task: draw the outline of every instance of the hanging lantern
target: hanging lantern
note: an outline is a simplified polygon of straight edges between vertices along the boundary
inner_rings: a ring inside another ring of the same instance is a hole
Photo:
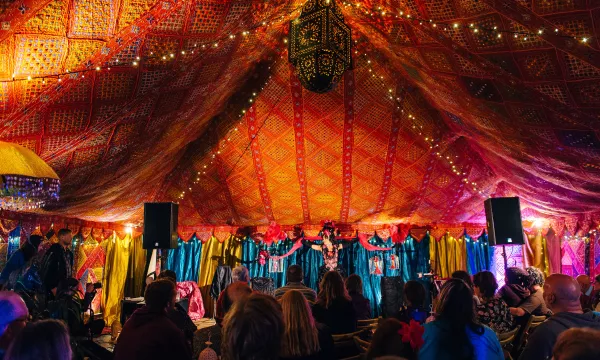
[[[59,196],[60,182],[58,175],[54,171],[54,170],[32,151],[22,146],[12,143],[0,142],[0,209],[27,211],[39,208],[51,202],[57,201]]]
[[[304,88],[317,93],[324,93],[333,89],[340,80],[344,72],[352,67],[351,50],[351,29],[345,24],[342,12],[337,6],[334,0],[308,0],[303,7],[301,15],[290,23],[289,60],[295,67],[295,72]]]

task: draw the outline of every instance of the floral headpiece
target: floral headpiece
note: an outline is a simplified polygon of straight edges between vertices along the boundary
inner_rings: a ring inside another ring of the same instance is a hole
[[[321,223],[323,227],[319,235],[320,236],[328,235],[331,239],[335,237],[335,225],[333,221],[329,220],[325,220],[321,222]]]
[[[401,322],[401,328],[398,332],[402,337],[402,341],[409,344],[414,351],[418,351],[424,343],[423,337],[424,331],[424,327],[416,321],[411,319],[409,323]]]

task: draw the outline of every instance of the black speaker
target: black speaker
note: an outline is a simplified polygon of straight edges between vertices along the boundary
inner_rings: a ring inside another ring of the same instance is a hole
[[[381,292],[382,296],[381,301],[381,307],[384,317],[390,317],[396,314],[404,304],[404,283],[401,276],[394,276],[390,277],[381,277]]]
[[[177,248],[178,242],[177,225],[178,227],[178,205],[173,203],[144,203],[144,222],[143,249],[160,249]]]
[[[484,203],[487,224],[489,245],[493,246],[498,245],[520,245],[524,244],[524,240],[523,231],[520,208],[520,201],[518,197],[508,197],[506,198],[493,198],[487,199]]]

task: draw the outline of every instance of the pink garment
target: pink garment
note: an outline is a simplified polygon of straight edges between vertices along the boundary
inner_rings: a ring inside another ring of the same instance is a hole
[[[186,281],[182,282],[177,282],[177,290],[179,298],[187,298],[189,301],[188,314],[192,320],[199,320],[204,316],[205,312],[202,296],[198,287],[197,283],[193,281]]]

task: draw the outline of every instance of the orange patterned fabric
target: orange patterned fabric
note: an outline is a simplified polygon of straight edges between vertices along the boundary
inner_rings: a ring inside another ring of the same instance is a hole
[[[600,192],[600,84],[600,10],[590,1],[481,1],[363,0],[339,4],[354,37],[353,68],[329,94],[315,94],[302,89],[287,62],[287,24],[305,1],[153,0],[96,1],[27,0],[2,4],[0,41],[0,141],[16,142],[38,153],[62,178],[61,202],[41,213],[101,222],[140,222],[143,201],[179,201],[181,224],[185,238],[196,232],[205,242],[213,233],[221,240],[230,235],[230,229],[214,230],[213,226],[264,226],[270,223],[317,225],[324,219],[355,225],[399,224],[434,224],[438,231],[457,229],[478,232],[484,221],[482,201],[491,196],[521,196],[523,218],[545,217],[575,232],[579,214],[598,212]],[[84,225],[85,233],[111,235],[113,229],[98,230],[96,226]],[[43,79],[35,76],[66,74]],[[483,30],[496,28],[514,33]]]

